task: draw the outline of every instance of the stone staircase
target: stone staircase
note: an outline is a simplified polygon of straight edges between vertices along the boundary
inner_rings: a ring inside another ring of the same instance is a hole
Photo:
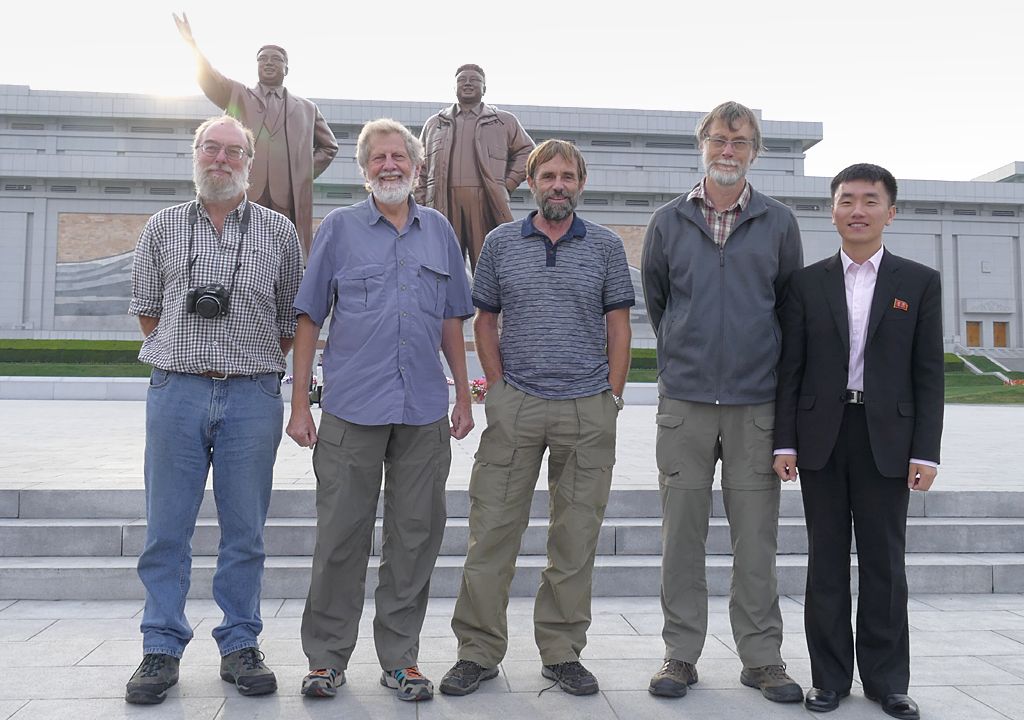
[[[123,599],[143,597],[142,587],[135,573],[135,563],[145,537],[144,496],[142,489],[46,489],[0,490],[0,599]],[[912,495],[908,535],[908,576],[912,593],[993,593],[1024,592],[1024,492],[940,490]],[[655,596],[659,593],[661,552],[659,495],[656,489],[613,489],[599,543],[594,580],[595,596]],[[303,598],[307,592],[315,533],[314,491],[310,488],[275,488],[266,533],[267,558],[264,596],[277,598]],[[806,568],[806,539],[799,492],[789,488],[782,493],[778,566],[780,593],[802,595]],[[468,495],[465,489],[448,490],[449,523],[431,587],[432,596],[451,597],[457,593],[468,535]],[[521,548],[512,595],[532,596],[543,568],[548,497],[545,489],[535,492],[531,521]],[[209,597],[218,538],[212,492],[208,489],[193,542],[194,562],[192,597]],[[720,492],[716,490],[708,542],[708,584],[711,594],[727,594],[731,575],[730,542]],[[381,525],[378,519],[367,581],[368,595],[375,588]]]

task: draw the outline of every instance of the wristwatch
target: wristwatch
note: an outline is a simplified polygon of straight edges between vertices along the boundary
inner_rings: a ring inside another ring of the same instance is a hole
[[[612,393],[612,398],[618,410],[622,410],[624,406],[624,400],[622,396]]]

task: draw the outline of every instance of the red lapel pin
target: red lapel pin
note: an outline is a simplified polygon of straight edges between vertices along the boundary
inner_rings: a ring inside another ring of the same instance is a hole
[[[909,310],[909,305],[906,301],[896,298],[893,302],[893,308],[905,312]]]

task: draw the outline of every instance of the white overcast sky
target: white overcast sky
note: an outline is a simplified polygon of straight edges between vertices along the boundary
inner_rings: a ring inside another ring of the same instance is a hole
[[[806,174],[830,177],[847,164],[865,161],[885,165],[900,178],[968,180],[1024,157],[1024,89],[1020,30],[1024,13],[1021,3],[1002,0],[955,2],[912,0],[782,0],[697,3],[674,0],[576,0],[315,2],[304,0],[172,4],[159,0],[102,0],[72,4],[19,0],[4,5],[4,62],[0,83],[28,85],[35,89],[147,93],[177,96],[198,94],[191,56],[175,30],[171,11],[188,11],[196,39],[218,70],[247,83],[256,81],[255,50],[264,43],[279,43],[290,52],[289,89],[306,97],[452,102],[454,68],[475,61],[487,70],[487,100],[494,103],[705,111],[727,98],[761,110],[766,120],[822,121],[824,140],[807,153]]]

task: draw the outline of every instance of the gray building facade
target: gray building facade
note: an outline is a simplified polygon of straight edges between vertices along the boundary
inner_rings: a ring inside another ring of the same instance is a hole
[[[191,199],[191,136],[200,121],[220,111],[202,96],[180,98],[88,92],[35,91],[25,86],[0,85],[0,335],[15,337],[137,337],[137,323],[126,314],[132,251],[145,219],[159,209]],[[948,346],[1024,349],[1024,279],[1022,275],[1021,238],[1024,233],[1024,164],[1017,161],[973,181],[901,180],[897,220],[886,234],[888,248],[942,272],[944,332]],[[702,175],[694,129],[703,113],[529,106],[502,106],[517,115],[534,140],[558,137],[574,141],[588,158],[589,178],[579,211],[594,221],[613,227],[623,236],[631,266],[638,267],[644,226],[655,208],[690,188]],[[822,125],[815,122],[762,120],[766,150],[748,175],[754,186],[791,207],[800,221],[807,263],[834,253],[839,241],[829,217],[829,179],[804,175],[805,156],[822,138]],[[316,99],[342,146],[337,159],[314,184],[314,222],[336,206],[352,204],[367,196],[353,158],[358,131],[366,120],[392,116],[418,133],[423,122],[446,103],[396,102]],[[525,185],[512,195],[512,210],[519,217],[534,207]]]

